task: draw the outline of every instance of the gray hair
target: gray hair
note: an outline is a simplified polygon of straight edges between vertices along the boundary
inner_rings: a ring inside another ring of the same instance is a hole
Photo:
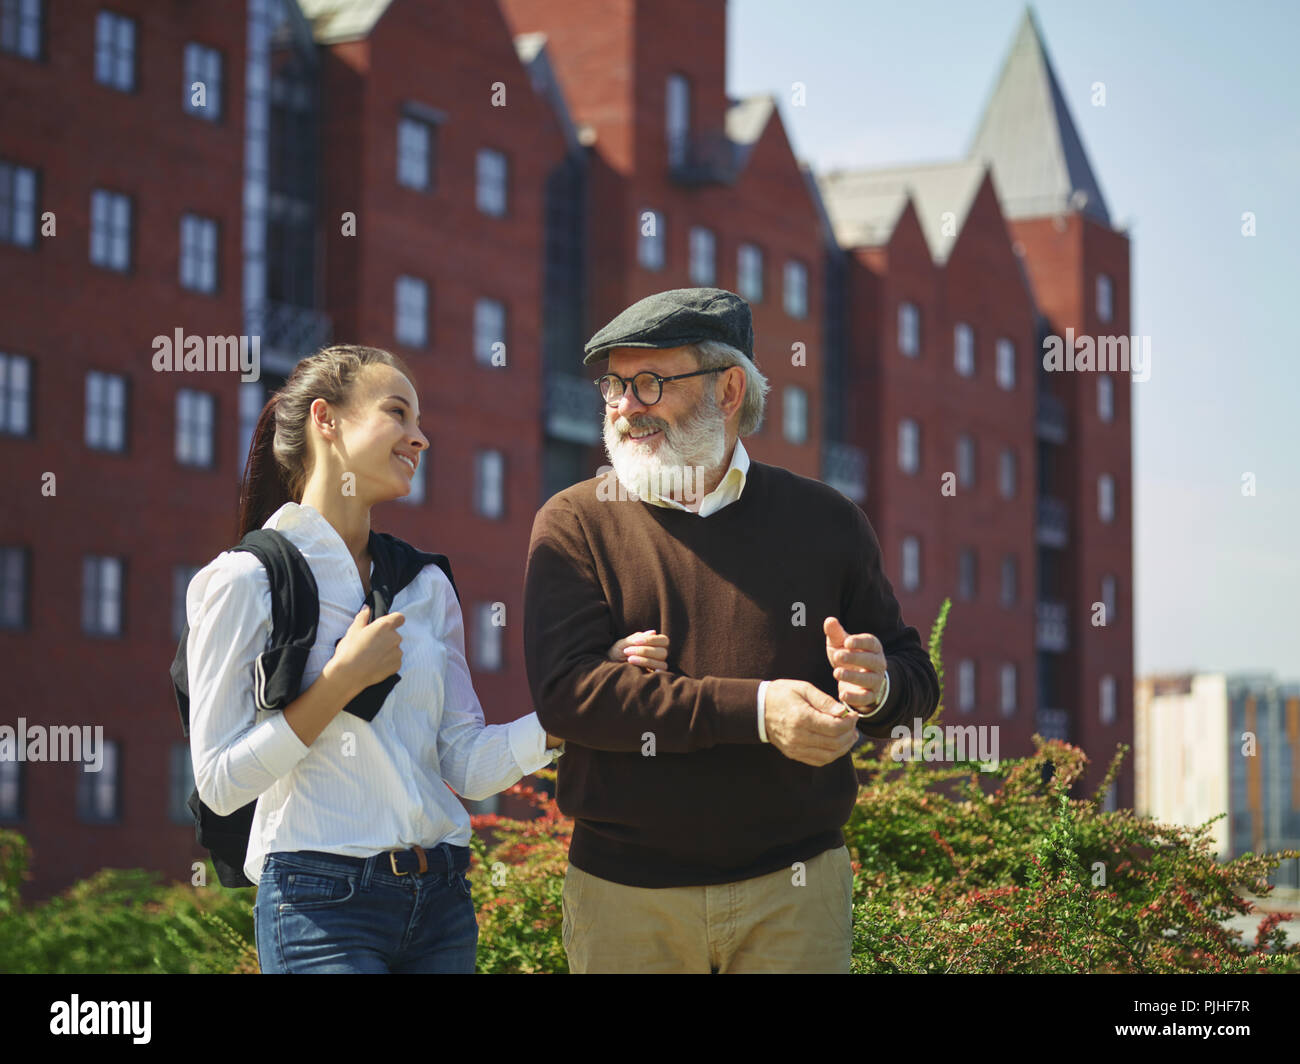
[[[700,369],[715,369],[739,366],[745,373],[745,391],[740,409],[737,429],[739,437],[747,436],[756,431],[762,422],[770,385],[753,361],[733,346],[717,340],[706,340],[690,345],[695,355]]]

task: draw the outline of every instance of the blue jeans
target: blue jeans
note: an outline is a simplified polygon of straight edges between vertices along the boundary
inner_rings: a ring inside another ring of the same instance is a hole
[[[468,879],[462,870],[394,875],[386,853],[361,860],[315,851],[268,853],[261,875],[254,908],[256,943],[262,973],[474,973],[478,932]],[[467,849],[439,844],[454,869],[466,867]]]

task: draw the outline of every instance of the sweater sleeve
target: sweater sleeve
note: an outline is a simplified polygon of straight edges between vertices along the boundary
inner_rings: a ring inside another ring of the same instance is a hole
[[[592,749],[623,752],[639,751],[652,737],[656,751],[681,754],[722,744],[760,743],[755,709],[760,680],[716,677],[693,678],[659,671],[648,673],[637,667],[607,660],[606,653],[615,640],[612,617],[580,517],[565,498],[554,498],[541,509],[534,522],[525,573],[524,641],[528,679],[538,718],[547,732]]]
[[[853,505],[857,564],[851,568],[854,575],[850,582],[841,622],[850,634],[870,633],[880,639],[885,656],[890,685],[889,697],[877,716],[858,723],[859,731],[872,739],[888,739],[892,728],[901,723],[911,726],[914,719],[928,720],[938,706],[939,690],[937,674],[915,627],[904,624],[899,605],[883,569],[882,552],[876,535],[864,513]]]

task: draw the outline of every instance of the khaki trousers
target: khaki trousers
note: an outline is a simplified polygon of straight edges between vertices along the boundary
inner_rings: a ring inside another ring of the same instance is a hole
[[[569,865],[563,889],[563,941],[572,973],[849,973],[852,938],[852,872],[848,850],[843,845],[794,866],[752,879],[708,886],[644,888],[612,883]]]

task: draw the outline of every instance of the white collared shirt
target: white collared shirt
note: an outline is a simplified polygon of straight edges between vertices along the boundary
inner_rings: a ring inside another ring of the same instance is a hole
[[[267,852],[307,849],[363,857],[388,849],[468,844],[471,833],[468,813],[451,789],[469,800],[483,800],[554,761],[557,751],[546,750],[546,732],[533,713],[507,724],[487,726],[466,665],[463,617],[452,586],[439,567],[430,563],[395,598],[391,610],[403,613],[401,678],[372,722],[341,711],[310,746],[304,745],[279,711],[257,711],[253,691],[255,658],[267,647],[272,629],[269,581],[262,563],[251,552],[225,551],[195,575],[187,590],[188,659],[191,705],[191,753],[199,795],[216,813],[227,814],[258,798],[244,871],[256,885]],[[263,525],[285,534],[303,554],[317,583],[320,605],[317,638],[301,678],[303,692],[317,679],[364,601],[364,591],[352,553],[327,519],[311,506],[288,502]]]

